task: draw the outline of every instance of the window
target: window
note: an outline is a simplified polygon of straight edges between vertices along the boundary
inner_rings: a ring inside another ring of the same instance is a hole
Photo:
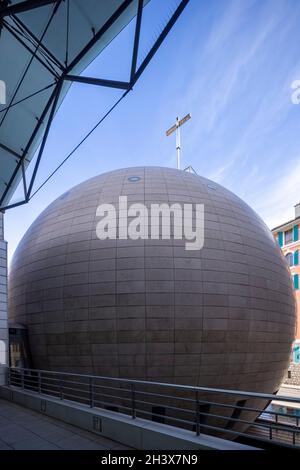
[[[296,344],[298,343],[294,344],[293,351],[293,363],[298,364],[300,363],[300,344]]]
[[[284,232],[284,238],[285,244],[288,244],[293,242],[293,230],[291,229]]]
[[[298,274],[297,274],[293,275],[293,277],[294,289],[297,290],[299,289],[299,278]]]
[[[288,266],[292,267],[293,265],[294,267],[294,258],[293,253],[287,253],[285,257],[286,260],[288,264]]]

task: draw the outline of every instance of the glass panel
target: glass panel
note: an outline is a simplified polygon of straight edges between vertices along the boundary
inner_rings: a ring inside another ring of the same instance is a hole
[[[288,230],[284,232],[285,238],[285,244],[291,243],[293,240],[293,230],[291,229],[289,230]]]

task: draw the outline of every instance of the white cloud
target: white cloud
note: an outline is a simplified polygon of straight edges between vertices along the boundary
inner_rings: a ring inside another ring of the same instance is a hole
[[[288,168],[281,178],[278,180],[273,181],[272,186],[269,191],[268,188],[267,179],[265,179],[265,184],[262,189],[253,202],[254,207],[257,210],[269,227],[271,229],[294,218],[294,205],[300,202],[300,160],[299,158],[295,161],[290,163]]]

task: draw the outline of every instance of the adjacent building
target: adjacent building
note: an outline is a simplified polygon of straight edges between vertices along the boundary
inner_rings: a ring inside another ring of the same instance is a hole
[[[296,337],[293,348],[291,365],[288,374],[288,381],[295,383],[300,383],[300,287],[299,289],[300,275],[299,253],[300,251],[300,202],[295,207],[295,218],[273,229],[272,232],[279,245],[281,248],[291,272],[295,294],[297,307],[297,324]]]
[[[7,364],[7,354],[8,346],[7,348],[8,336],[7,313],[7,245],[4,239],[3,214],[0,211],[0,385],[4,383],[5,379],[5,375],[6,371],[5,368]]]

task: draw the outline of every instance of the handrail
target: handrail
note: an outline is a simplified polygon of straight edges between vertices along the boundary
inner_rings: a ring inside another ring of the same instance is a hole
[[[37,369],[8,368],[9,387],[17,387],[40,395],[53,396],[57,399],[80,403],[91,408],[104,408],[128,414],[134,419],[141,417],[166,423],[170,425],[194,430],[197,436],[204,432],[224,437],[229,437],[251,438],[258,442],[270,442],[300,448],[300,416],[294,415],[280,411],[265,409],[268,403],[274,401],[282,401],[288,404],[300,404],[300,398],[280,396],[274,394],[270,394],[239,390],[211,388],[124,378],[79,374],[72,372],[52,371]],[[253,400],[263,400],[263,404],[247,403],[246,399]],[[268,413],[274,420],[263,419],[264,413]]]
[[[281,395],[261,393],[255,392],[235,390],[229,389],[223,389],[207,387],[203,387],[191,386],[179,384],[175,384],[160,382],[121,378],[102,376],[78,374],[74,373],[36,369],[32,369],[28,368],[24,369],[18,368],[10,368],[11,370],[22,371],[27,371],[38,372],[57,375],[64,375],[78,377],[92,378],[102,380],[106,380],[127,383],[133,383],[143,385],[152,385],[184,390],[197,391],[211,393],[225,394],[227,395],[251,397],[264,399],[297,403],[300,404],[300,398],[281,396]]]

